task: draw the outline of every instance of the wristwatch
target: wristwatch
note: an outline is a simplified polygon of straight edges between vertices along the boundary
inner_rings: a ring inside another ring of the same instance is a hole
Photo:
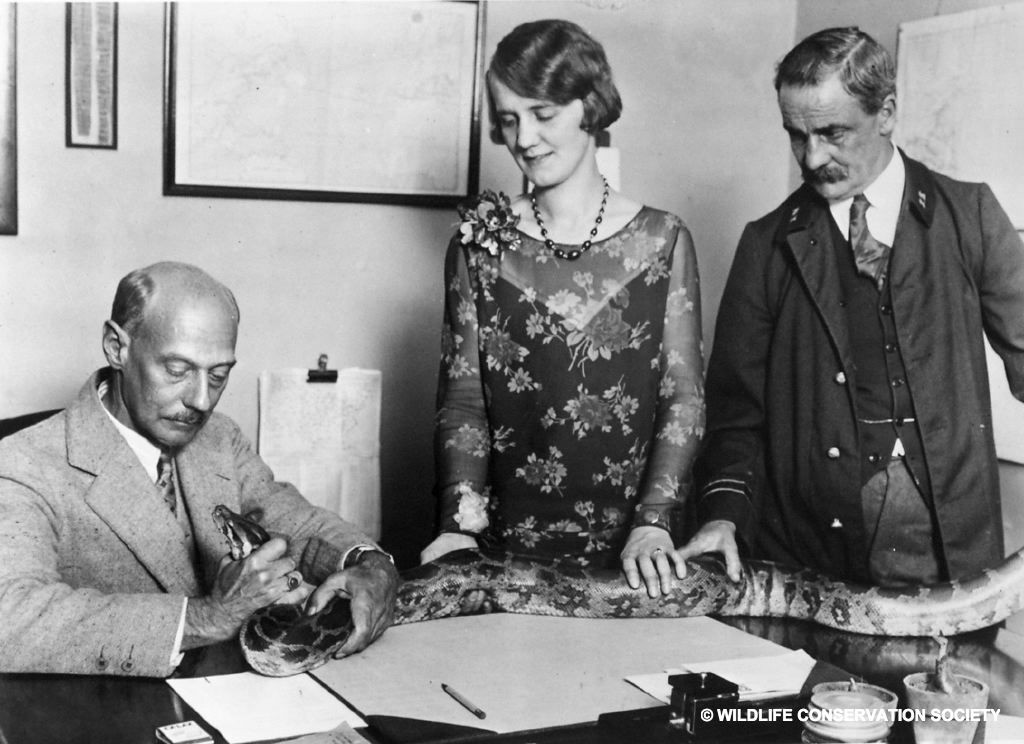
[[[654,506],[638,504],[632,526],[637,527],[651,526],[660,528],[665,530],[671,532],[671,509],[667,509],[663,506]]]
[[[368,554],[376,553],[381,555],[394,565],[394,559],[390,554],[380,549],[370,545],[357,545],[349,550],[344,559],[343,564],[343,569],[348,569],[361,563]]]

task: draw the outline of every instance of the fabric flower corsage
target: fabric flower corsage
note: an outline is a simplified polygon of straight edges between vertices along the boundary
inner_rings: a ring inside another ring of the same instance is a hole
[[[453,518],[463,532],[478,533],[484,530],[489,524],[487,508],[490,499],[487,495],[478,493],[472,489],[468,482],[460,482],[456,488],[456,492],[459,496],[458,512]]]
[[[491,190],[485,190],[481,194],[457,206],[461,222],[459,229],[462,244],[473,244],[486,251],[492,256],[497,257],[504,251],[516,251],[520,246],[521,240],[516,229],[520,217],[512,211],[509,197],[503,192],[496,193]]]

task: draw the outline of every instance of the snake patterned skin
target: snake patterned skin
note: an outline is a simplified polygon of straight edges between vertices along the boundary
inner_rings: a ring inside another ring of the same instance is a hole
[[[585,568],[569,564],[475,550],[461,550],[443,556],[436,561],[404,572],[395,607],[395,625],[469,614],[483,603],[488,611],[586,618],[658,618],[708,615],[789,618],[804,620],[841,631],[878,636],[922,636],[953,635],[991,626],[1024,607],[1024,550],[1009,557],[999,566],[968,580],[904,589],[866,587],[835,580],[809,569],[792,569],[766,562],[746,561],[738,584],[730,581],[721,562],[706,556],[688,563],[687,578],[675,581],[671,593],[655,598],[628,587],[618,570]],[[352,631],[347,599],[337,597],[319,614],[306,617],[297,606],[275,605],[257,611],[244,622],[240,637],[243,655],[255,671],[275,677],[310,670],[328,661]],[[222,527],[230,543],[234,539],[230,525],[244,519],[232,514],[228,529]]]

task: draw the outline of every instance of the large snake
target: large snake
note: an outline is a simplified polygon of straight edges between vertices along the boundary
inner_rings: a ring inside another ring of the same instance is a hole
[[[586,568],[577,565],[474,550],[453,551],[434,562],[404,572],[396,603],[394,623],[404,624],[477,612],[482,602],[492,612],[591,618],[689,617],[702,615],[795,618],[842,631],[879,636],[929,636],[958,634],[991,626],[1024,607],[1024,549],[1008,557],[998,568],[985,570],[971,579],[904,589],[868,587],[831,579],[812,569],[794,569],[767,562],[746,561],[739,582],[730,581],[721,562],[706,556],[688,563],[686,579],[675,581],[670,593],[652,599],[644,591],[630,589],[618,570]],[[329,660],[353,629],[348,600],[337,595],[317,615],[307,616],[299,605],[272,605],[255,612],[244,623],[239,636],[243,654],[252,669],[269,676],[284,676],[314,669]],[[269,538],[266,532],[256,524],[219,505],[213,515],[237,557]]]

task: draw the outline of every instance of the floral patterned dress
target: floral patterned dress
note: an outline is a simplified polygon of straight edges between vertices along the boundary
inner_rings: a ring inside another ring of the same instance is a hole
[[[440,531],[467,533],[510,551],[536,556],[572,558],[584,564],[616,566],[638,502],[680,502],[688,491],[691,467],[705,423],[698,273],[692,239],[679,217],[644,206],[626,226],[575,261],[557,259],[541,242],[517,231],[519,248],[494,254],[456,234],[448,249],[445,273],[446,299],[436,435]]]

